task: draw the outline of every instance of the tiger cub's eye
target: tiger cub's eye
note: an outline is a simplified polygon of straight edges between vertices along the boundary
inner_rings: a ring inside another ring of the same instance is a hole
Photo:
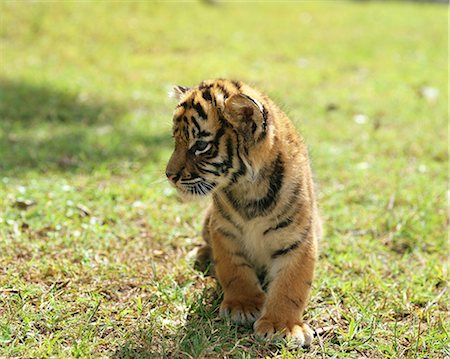
[[[197,141],[192,148],[192,150],[195,154],[196,155],[203,153],[207,151],[211,148],[211,144],[205,141]]]

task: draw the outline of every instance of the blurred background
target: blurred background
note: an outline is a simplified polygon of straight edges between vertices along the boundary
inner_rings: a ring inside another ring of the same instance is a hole
[[[0,234],[0,309],[0,342],[7,344],[0,355],[31,357],[44,356],[133,355],[150,351],[200,357],[215,353],[240,353],[223,327],[199,314],[188,331],[180,331],[180,318],[187,318],[203,289],[215,286],[192,269],[192,252],[200,243],[202,203],[180,204],[164,177],[164,168],[172,150],[171,121],[174,102],[166,97],[173,84],[193,86],[205,79],[224,77],[248,82],[271,97],[290,117],[309,145],[326,231],[308,318],[316,328],[338,323],[341,329],[322,339],[326,349],[315,347],[312,354],[358,350],[368,357],[411,355],[437,357],[443,350],[446,276],[448,216],[445,205],[448,195],[448,5],[436,2],[400,1],[198,2],[2,1],[0,7]],[[262,356],[279,353],[251,343],[245,343]],[[197,326],[205,321],[218,331],[212,345],[211,330]],[[372,294],[379,293],[386,304],[373,303]],[[385,324],[373,327],[374,317]],[[357,303],[370,303],[363,310]],[[248,338],[248,331],[236,338]]]
[[[156,159],[167,144],[173,103],[165,97],[172,84],[195,85],[204,79],[221,77],[241,79],[254,85],[274,98],[304,130],[318,151],[326,150],[342,141],[353,147],[368,141],[353,130],[355,114],[359,120],[394,137],[399,126],[420,127],[420,131],[403,133],[403,137],[411,135],[410,146],[421,147],[433,142],[436,120],[443,126],[445,119],[447,51],[446,46],[446,6],[412,2],[360,2],[238,3],[205,2],[201,3],[114,3],[94,2],[46,3],[9,1],[2,3],[1,127],[3,136],[1,170],[8,172],[34,170],[90,170],[101,165],[119,166],[122,161],[132,161],[139,166]]]

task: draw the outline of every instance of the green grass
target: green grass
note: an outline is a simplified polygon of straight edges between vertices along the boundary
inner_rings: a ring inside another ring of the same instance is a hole
[[[449,357],[447,176],[448,172],[447,6],[404,2],[322,2],[208,5],[180,3],[149,3],[67,2],[51,3],[3,1],[0,6],[0,357],[241,358],[267,357],[304,358],[440,358]],[[200,244],[201,216],[205,203],[181,203],[164,179],[164,168],[173,147],[170,136],[172,101],[165,97],[171,84],[192,85],[216,76],[245,80],[269,94],[291,117],[309,145],[326,229],[311,300],[305,316],[311,325],[324,329],[308,351],[283,343],[264,343],[253,338],[250,328],[236,326],[217,318],[221,294],[216,282],[193,269],[194,249]],[[437,90],[437,98],[425,95]]]

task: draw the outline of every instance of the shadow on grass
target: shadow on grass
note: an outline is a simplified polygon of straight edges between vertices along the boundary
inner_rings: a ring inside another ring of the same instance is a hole
[[[220,357],[227,353],[233,352],[239,342],[251,337],[252,329],[228,323],[218,317],[218,310],[219,304],[222,299],[218,289],[209,288],[204,290],[191,305],[188,311],[188,316],[185,322],[180,326],[176,332],[166,333],[161,330],[163,318],[143,327],[131,335],[126,343],[113,354],[112,358],[189,358]]]
[[[111,358],[208,358],[231,357],[271,357],[280,353],[285,344],[283,341],[277,342],[270,342],[254,339],[252,325],[245,326],[232,323],[218,317],[218,310],[222,297],[218,288],[208,288],[203,291],[190,306],[186,320],[175,333],[164,333],[162,322],[165,318],[158,318],[150,324],[142,325],[141,329],[131,334],[126,343],[113,354]]]
[[[46,172],[57,171],[89,172],[100,166],[110,168],[120,167],[124,163],[139,166],[147,162],[157,161],[161,159],[161,151],[172,146],[170,133],[154,133],[142,128],[142,122],[135,126],[126,120],[129,109],[124,105],[97,98],[87,97],[55,89],[7,79],[0,79],[0,175],[5,176],[21,175],[30,171]],[[152,121],[150,117],[141,120]]]

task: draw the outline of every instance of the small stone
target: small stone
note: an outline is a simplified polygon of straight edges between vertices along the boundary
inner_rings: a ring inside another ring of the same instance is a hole
[[[353,118],[354,122],[358,124],[364,124],[368,122],[368,117],[366,115],[362,114],[356,114]]]

